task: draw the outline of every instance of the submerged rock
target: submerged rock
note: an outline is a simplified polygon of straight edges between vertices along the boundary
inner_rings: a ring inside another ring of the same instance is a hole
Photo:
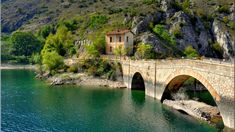
[[[192,100],[178,100],[172,101],[174,100],[167,100],[167,99],[163,101],[163,104],[167,105],[174,108],[174,109],[183,111],[192,116],[199,119],[207,121],[207,122],[215,124],[220,122],[221,120],[222,122],[222,117],[220,115],[219,109],[217,107],[208,105],[202,102],[200,102]]]

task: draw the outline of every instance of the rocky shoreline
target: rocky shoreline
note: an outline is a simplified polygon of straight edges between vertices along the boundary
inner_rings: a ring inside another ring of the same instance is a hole
[[[90,76],[84,73],[62,73],[60,74],[55,75],[51,77],[49,77],[47,78],[47,82],[51,84],[49,85],[68,85],[73,84],[71,85],[86,86],[97,86],[113,88],[126,88],[126,86],[122,83],[124,82],[117,81],[113,81],[103,78]],[[37,76],[37,78],[42,78],[41,76]]]

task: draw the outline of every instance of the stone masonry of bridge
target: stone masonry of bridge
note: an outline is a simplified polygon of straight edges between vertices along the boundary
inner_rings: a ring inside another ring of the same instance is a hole
[[[122,67],[123,75],[123,79],[125,84],[127,88],[131,88],[132,79],[135,73],[140,73],[144,81],[145,87],[145,91],[146,95],[153,97],[159,100],[161,100],[163,94],[166,87],[171,88],[175,88],[179,87],[181,83],[190,77],[193,77],[202,83],[206,87],[213,97],[220,111],[225,126],[229,127],[234,129],[234,111],[235,107],[234,94],[234,64],[230,63],[223,63],[215,61],[205,60],[193,60],[181,59],[179,60],[153,60],[145,61],[137,60],[139,61],[129,60],[124,60],[120,61]]]

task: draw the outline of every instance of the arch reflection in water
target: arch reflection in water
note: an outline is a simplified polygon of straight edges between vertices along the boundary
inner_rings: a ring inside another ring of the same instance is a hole
[[[131,88],[133,90],[138,90],[145,91],[145,87],[144,80],[140,73],[138,72],[136,73],[135,73],[132,79]]]

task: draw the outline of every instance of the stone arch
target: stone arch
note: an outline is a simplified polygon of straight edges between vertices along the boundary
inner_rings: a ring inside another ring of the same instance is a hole
[[[226,125],[228,121],[226,120],[227,118],[226,112],[224,112],[223,104],[221,104],[223,100],[222,99],[216,90],[208,80],[200,74],[192,70],[187,69],[181,70],[178,69],[170,75],[168,76],[163,86],[164,89],[160,99],[161,99],[161,103],[162,102],[164,98],[163,95],[165,91],[166,90],[170,88],[177,89],[175,90],[179,89],[183,82],[187,80],[190,77],[192,77],[198,80],[201,84],[205,86],[205,87],[209,92],[213,98],[220,112],[221,118],[222,116],[223,123],[224,125],[229,126],[231,125]]]
[[[140,90],[145,91],[145,83],[143,78],[140,72],[138,72],[134,73],[134,74],[131,81],[131,89],[134,90]]]
[[[213,88],[213,87],[208,80],[203,77],[203,76],[198,73],[197,73],[192,70],[177,70],[169,76],[167,78],[164,84],[164,89],[169,88],[175,89],[177,90],[183,83],[185,81],[190,77],[192,77],[196,79],[205,86],[205,88],[209,91],[213,98],[214,98],[215,102],[219,102],[221,99],[221,98],[217,92],[215,88]],[[162,100],[162,96],[163,96],[162,94],[161,98]]]

